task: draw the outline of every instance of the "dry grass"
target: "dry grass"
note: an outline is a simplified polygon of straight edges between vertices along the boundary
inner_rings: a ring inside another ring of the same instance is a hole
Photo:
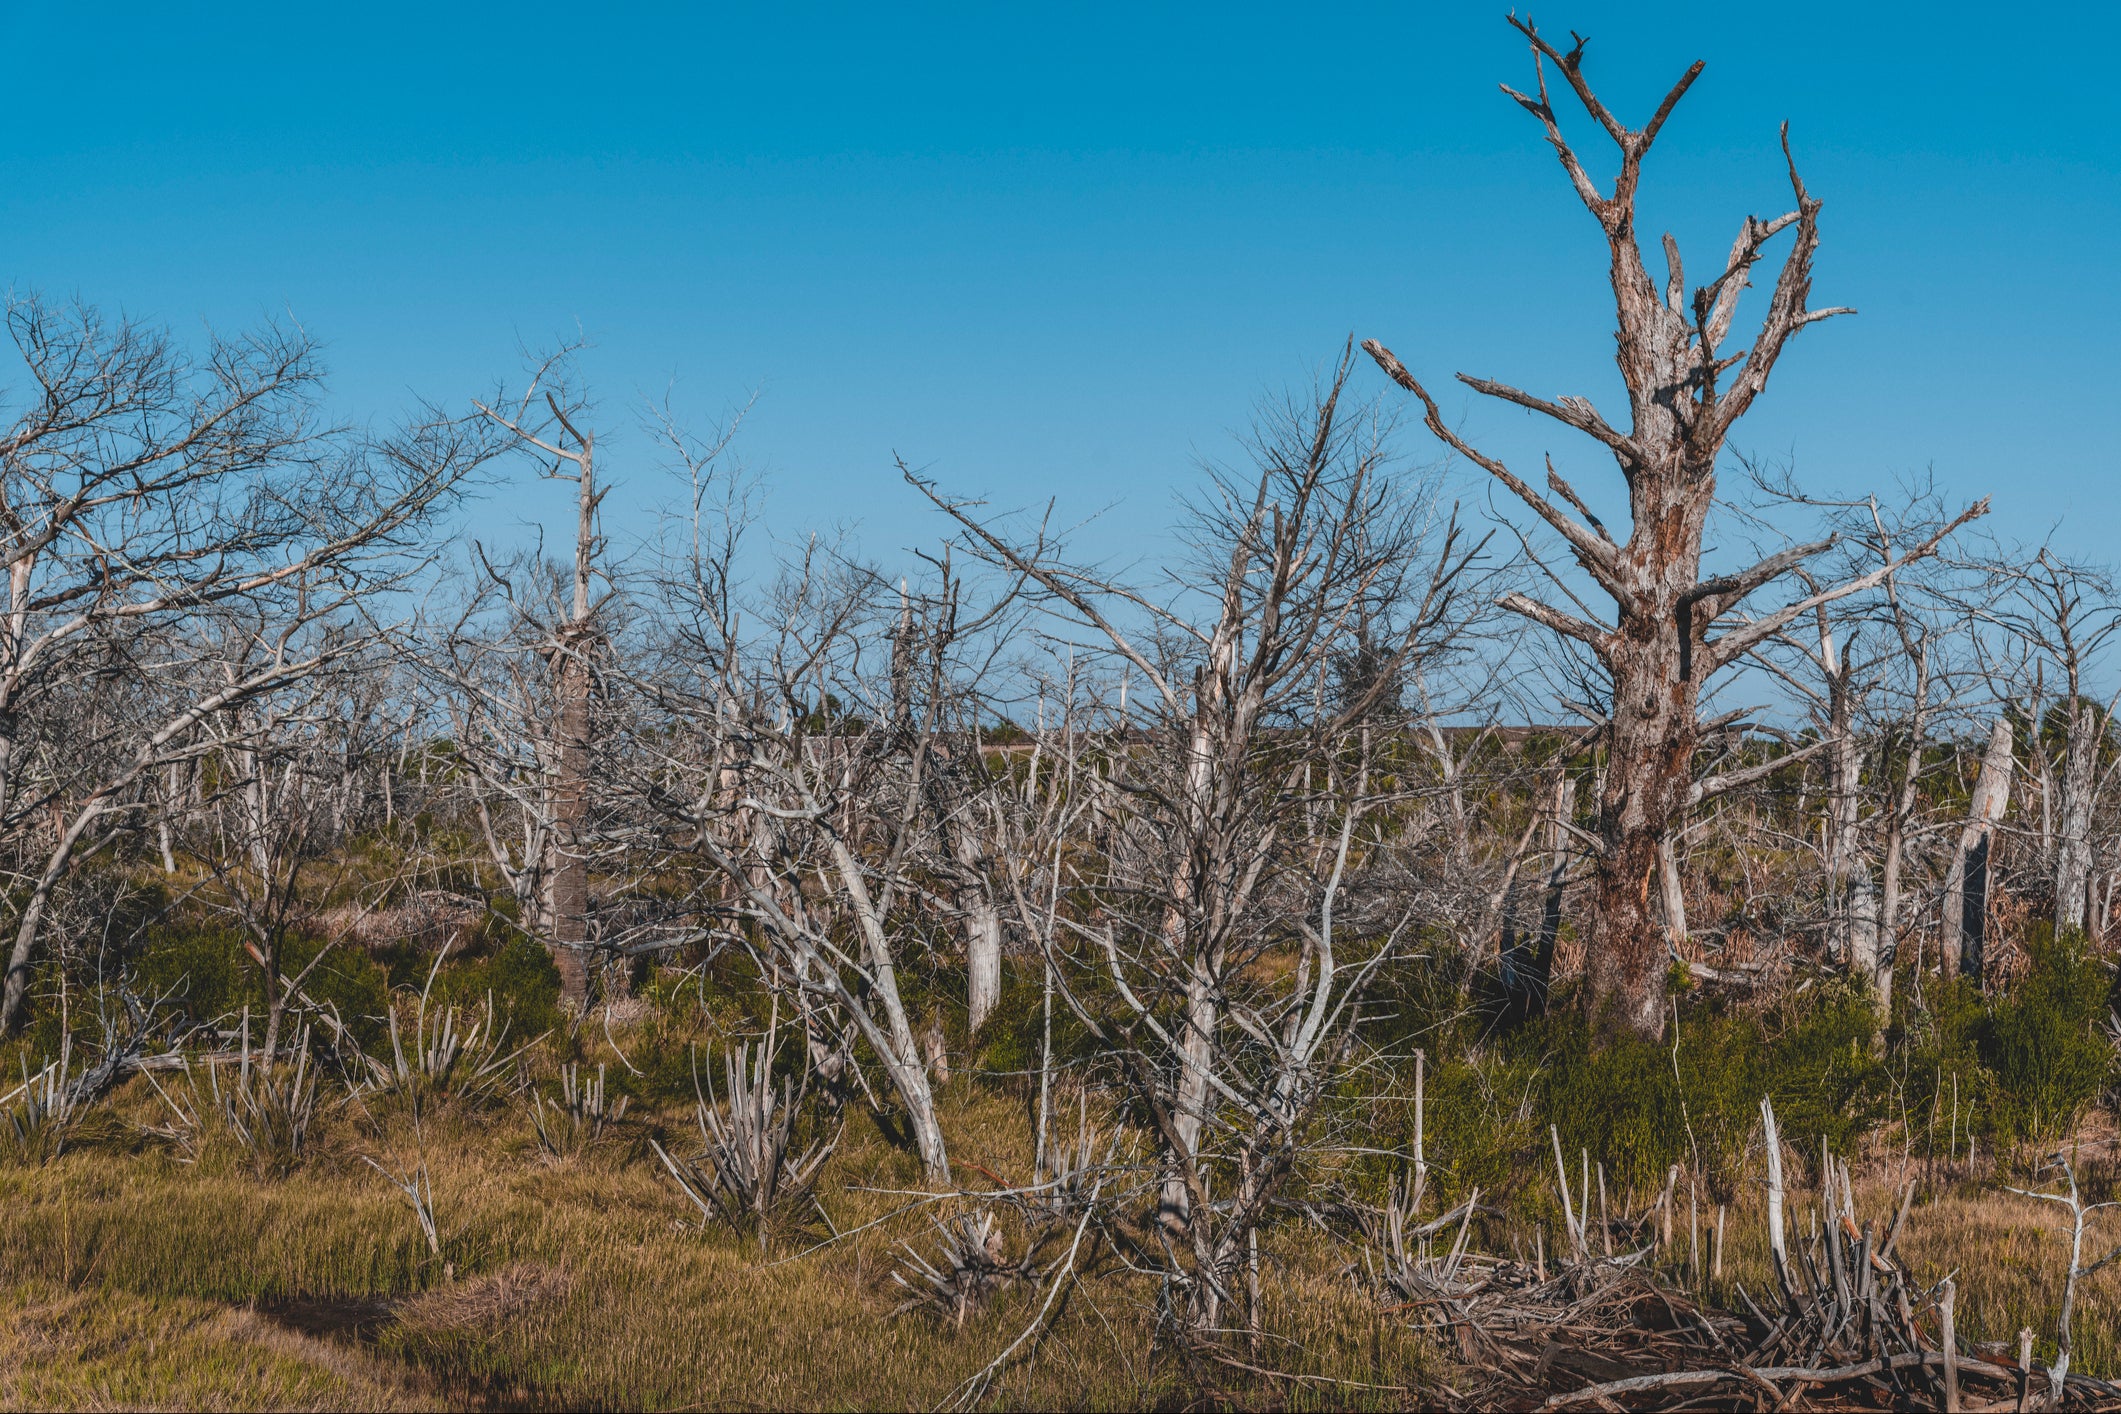
[[[821,1200],[845,1239],[805,1253],[825,1232],[783,1234],[762,1258],[754,1242],[702,1227],[646,1150],[647,1137],[678,1114],[632,1113],[609,1137],[562,1161],[542,1155],[521,1106],[430,1109],[423,1130],[443,1251],[431,1257],[407,1202],[361,1159],[409,1170],[417,1156],[409,1117],[397,1100],[335,1109],[294,1173],[274,1179],[225,1146],[184,1165],[138,1130],[155,1115],[143,1086],[126,1091],[77,1147],[49,1165],[0,1167],[0,1403],[12,1407],[404,1408],[488,1406],[806,1408],[936,1407],[1029,1322],[1039,1294],[1019,1285],[957,1326],[921,1314],[893,1318],[895,1244],[928,1240],[927,1210],[905,1210],[919,1164],[859,1118],[830,1168]],[[1219,1400],[1242,1406],[1418,1407],[1451,1378],[1433,1342],[1356,1290],[1346,1271],[1360,1251],[1294,1220],[1265,1235],[1267,1336],[1256,1362],[1282,1373],[1266,1379],[1226,1365],[1186,1366],[1155,1340],[1156,1287],[1105,1256],[1059,1307],[1050,1334],[987,1391],[988,1406],[1145,1408]],[[1961,1331],[1973,1340],[2008,1341],[2027,1323],[2050,1342],[2067,1251],[2050,1208],[2000,1192],[1988,1175],[1940,1182],[1911,1215],[1901,1246],[1920,1284],[1957,1274]],[[962,1078],[945,1092],[946,1122],[967,1188],[1029,1177],[1029,1134],[1021,1104]],[[2078,1296],[2077,1368],[2108,1375],[2121,1368],[2121,1266],[2088,1281]],[[1737,1281],[1759,1293],[1766,1275],[1759,1194],[1747,1192],[1729,1217],[1725,1281],[1707,1296],[1731,1302]],[[1858,1204],[1883,1227],[1896,1199],[1890,1164],[1877,1162]],[[1530,1217],[1480,1233],[1490,1250],[1531,1249]],[[1003,1208],[1009,1255],[1021,1256],[1032,1234]],[[1525,1179],[1524,1212],[1542,1203],[1544,1176]],[[1797,1194],[1790,1220],[1805,1231],[1814,1196]],[[1684,1280],[1685,1204],[1670,1272]],[[2101,1220],[2106,1246],[2121,1240],[2121,1212]],[[2091,1162],[2087,1179],[2110,1183],[2111,1167]]]
[[[653,1117],[629,1118],[619,1137],[562,1162],[542,1157],[521,1114],[501,1108],[431,1113],[424,1127],[444,1257],[430,1258],[407,1203],[359,1159],[364,1152],[409,1167],[412,1128],[402,1115],[338,1114],[298,1171],[273,1180],[227,1152],[182,1165],[152,1145],[103,1142],[39,1167],[0,1168],[0,1268],[9,1334],[0,1338],[0,1401],[10,1405],[257,1408],[551,1405],[572,1407],[932,1408],[1003,1349],[1029,1321],[1039,1298],[1029,1287],[1007,1293],[957,1327],[920,1315],[893,1318],[895,1243],[925,1240],[927,1218],[916,1210],[807,1255],[792,1236],[762,1258],[753,1242],[706,1230],[641,1148]],[[1268,1363],[1294,1377],[1262,1382],[1230,1367],[1188,1371],[1154,1346],[1154,1285],[1109,1269],[1072,1290],[1034,1356],[1007,1369],[986,1396],[991,1405],[1120,1409],[1187,1401],[1207,1383],[1297,1405],[1406,1404],[1413,1396],[1361,1386],[1423,1387],[1438,1369],[1425,1341],[1357,1295],[1336,1268],[1348,1255],[1295,1231],[1274,1256],[1287,1267],[1270,1285]],[[842,1232],[905,1206],[906,1199],[868,1190],[915,1188],[918,1163],[859,1121],[834,1166],[823,1203]],[[971,1188],[988,1186],[979,1169],[1020,1179],[1031,1167],[1020,1106],[960,1082],[949,1117]],[[1011,1254],[1023,1252],[1030,1234],[1004,1214]]]
[[[0,1336],[0,1404],[10,1408],[419,1409],[444,1406],[395,1363],[337,1343],[305,1336],[256,1311],[197,1299],[143,1296],[100,1288],[78,1289],[37,1281],[13,1283],[5,1292],[7,1318]]]

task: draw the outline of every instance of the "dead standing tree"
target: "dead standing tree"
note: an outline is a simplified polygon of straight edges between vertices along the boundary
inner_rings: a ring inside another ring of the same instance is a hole
[[[596,484],[594,432],[580,426],[586,406],[569,388],[563,373],[575,350],[569,347],[542,362],[511,411],[500,397],[491,404],[475,401],[478,412],[532,454],[551,461],[548,477],[577,484],[577,528],[570,597],[553,623],[543,650],[554,687],[555,718],[549,734],[552,746],[546,843],[551,862],[542,872],[546,892],[547,943],[561,978],[563,1000],[581,1010],[590,1000],[589,851],[591,713],[601,601],[592,596],[602,538],[597,533],[597,511],[605,493]]]
[[[2009,592],[1981,615],[2005,631],[2007,656],[1999,676],[1999,699],[2022,701],[2027,678],[2037,684],[2025,712],[2028,784],[2037,784],[2040,795],[2039,857],[2051,880],[2056,933],[2086,931],[2093,877],[2093,820],[2113,765],[2106,739],[2113,703],[2103,706],[2089,694],[2086,678],[2100,665],[2107,647],[2121,631],[2121,600],[2107,574],[2094,566],[2069,562],[2044,546],[2028,563],[2022,553],[1996,555],[1988,573],[2009,587]],[[2049,710],[2038,687],[2041,664],[2051,664],[2063,695]]]
[[[135,802],[137,783],[190,756],[189,734],[211,714],[274,690],[302,672],[281,661],[228,683],[185,672],[185,627],[223,609],[295,604],[306,617],[333,612],[400,580],[427,525],[484,455],[446,421],[418,421],[386,439],[359,441],[319,421],[320,375],[307,338],[269,326],[240,337],[215,337],[196,355],[152,327],[107,320],[91,306],[59,308],[30,297],[9,302],[5,317],[27,386],[0,438],[0,818],[0,849],[23,860],[26,887],[9,917],[13,938],[0,1010],[0,1035],[25,1022],[30,974],[52,897],[96,832]],[[154,716],[128,720],[126,740],[65,750],[55,696],[64,685],[98,673],[131,674],[159,704]],[[58,817],[49,842],[29,840],[48,811]],[[198,697],[176,695],[183,685],[205,683]],[[44,763],[34,780],[23,775],[31,761]]]
[[[1613,602],[1613,624],[1593,622],[1522,594],[1507,595],[1501,605],[1589,647],[1611,680],[1610,762],[1600,799],[1585,999],[1603,1029],[1661,1037],[1666,1011],[1667,942],[1650,899],[1658,878],[1660,846],[1697,789],[1691,773],[1699,732],[1696,705],[1707,679],[1821,604],[1881,583],[1897,564],[1804,596],[1759,617],[1725,622],[1749,596],[1828,548],[1832,541],[1793,545],[1736,572],[1703,577],[1703,534],[1716,497],[1717,465],[1733,427],[1758,397],[1789,340],[1804,327],[1850,310],[1808,308],[1821,202],[1808,193],[1782,137],[1795,209],[1768,220],[1747,216],[1720,274],[1688,296],[1677,242],[1663,238],[1668,274],[1662,290],[1645,267],[1635,219],[1641,167],[1660,130],[1705,66],[1690,66],[1642,129],[1627,129],[1597,97],[1583,74],[1584,39],[1559,52],[1528,21],[1510,18],[1533,48],[1537,97],[1503,89],[1539,120],[1576,192],[1606,237],[1617,318],[1618,366],[1630,400],[1630,425],[1617,429],[1581,396],[1549,400],[1485,378],[1458,375],[1474,391],[1545,415],[1599,442],[1615,459],[1627,486],[1632,525],[1627,541],[1617,543],[1550,464],[1546,486],[1577,515],[1555,504],[1497,459],[1475,449],[1447,424],[1432,394],[1376,340],[1363,345],[1389,376],[1421,401],[1430,432],[1502,483],[1569,544],[1577,564]],[[1620,150],[1620,169],[1609,194],[1600,190],[1561,131],[1547,85],[1547,63],[1556,65],[1580,105]],[[1769,241],[1787,230],[1793,234],[1757,337],[1742,353],[1723,353],[1739,302]]]
[[[1389,793],[1372,761],[1375,735],[1397,727],[1397,685],[1459,647],[1483,541],[1469,547],[1429,500],[1391,486],[1377,425],[1340,409],[1349,366],[1345,356],[1316,398],[1275,411],[1257,437],[1256,467],[1219,474],[1184,527],[1197,555],[1169,602],[1070,562],[1051,540],[1019,545],[923,480],[913,483],[960,524],[970,553],[1021,579],[1028,600],[1057,626],[1146,680],[1151,690],[1111,737],[1128,745],[1113,763],[1117,821],[1082,888],[1088,919],[1063,920],[1078,941],[1070,1003],[1122,1068],[1133,1097],[1154,1119],[1162,1154],[1166,1278],[1185,1293],[1189,1325],[1213,1330],[1255,1230],[1300,1153],[1320,1097],[1349,1054],[1345,1039],[1364,985],[1390,952],[1403,919],[1373,913],[1359,937],[1336,931],[1350,915],[1346,871],[1376,850],[1369,819]],[[1326,702],[1324,689],[1362,623],[1377,627],[1379,650],[1355,682]],[[1259,965],[1268,955],[1297,959],[1289,974]]]

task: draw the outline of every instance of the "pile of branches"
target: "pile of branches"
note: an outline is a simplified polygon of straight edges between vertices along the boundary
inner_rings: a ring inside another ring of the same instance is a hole
[[[1914,1193],[1911,1186],[1889,1224],[1860,1220],[1845,1163],[1821,1152],[1819,1203],[1812,1231],[1796,1242],[1787,1231],[1783,1157],[1771,1106],[1763,1102],[1769,1237],[1777,1288],[1762,1299],[1735,1285],[1740,1310],[1717,1310],[1663,1281],[1651,1265],[1656,1243],[1615,1255],[1593,1255],[1577,1205],[1565,1198],[1570,1242],[1554,1263],[1499,1259],[1471,1251],[1466,1240],[1478,1197],[1432,1222],[1411,1227],[1387,1207],[1382,1254],[1368,1265],[1378,1295],[1433,1325],[1453,1345],[1465,1374],[1440,1394],[1470,1408],[1648,1410],[1695,1408],[1874,1410],[2121,1410],[2121,1387],[2065,1369],[2036,1367],[2026,1331],[2017,1360],[1965,1355],[1953,1327],[1952,1283],[1916,1290],[1892,1254]]]

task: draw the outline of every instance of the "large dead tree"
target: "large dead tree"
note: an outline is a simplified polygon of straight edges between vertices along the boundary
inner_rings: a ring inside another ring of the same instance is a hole
[[[1941,947],[1943,970],[1981,978],[1985,964],[1986,916],[1992,873],[1991,849],[1997,827],[2008,807],[2014,770],[2013,733],[2009,718],[2000,715],[1992,726],[1946,884]]]
[[[1584,39],[1560,52],[1528,21],[1510,18],[1534,51],[1535,95],[1503,89],[1539,121],[1569,180],[1605,236],[1617,318],[1617,363],[1630,400],[1627,425],[1616,428],[1584,397],[1544,398],[1489,379],[1460,374],[1461,382],[1484,395],[1543,414],[1595,440],[1613,456],[1626,483],[1632,525],[1626,540],[1617,542],[1549,463],[1547,487],[1566,509],[1454,431],[1429,391],[1379,342],[1364,345],[1388,375],[1422,402],[1430,432],[1503,483],[1568,544],[1583,572],[1613,601],[1612,623],[1597,622],[1518,593],[1501,604],[1589,647],[1610,679],[1610,761],[1600,798],[1586,999],[1603,1030],[1657,1036],[1665,1019],[1667,944],[1650,898],[1658,877],[1660,845],[1697,788],[1691,772],[1699,730],[1696,707],[1706,680],[1821,604],[1881,582],[1897,565],[1808,594],[1758,617],[1736,615],[1746,598],[1828,548],[1832,541],[1789,546],[1731,574],[1702,574],[1703,533],[1716,500],[1717,465],[1733,428],[1758,397],[1789,340],[1805,327],[1849,310],[1808,306],[1821,202],[1808,192],[1790,156],[1786,124],[1782,142],[1795,209],[1769,219],[1747,216],[1720,272],[1688,294],[1677,242],[1664,236],[1667,276],[1661,287],[1645,266],[1635,216],[1642,164],[1667,119],[1703,69],[1698,61],[1672,87],[1644,127],[1630,130],[1598,99],[1583,73]],[[1599,187],[1563,134],[1548,88],[1549,63],[1619,151],[1620,167],[1609,192]],[[1792,236],[1757,336],[1740,352],[1725,353],[1740,297],[1773,237]]]

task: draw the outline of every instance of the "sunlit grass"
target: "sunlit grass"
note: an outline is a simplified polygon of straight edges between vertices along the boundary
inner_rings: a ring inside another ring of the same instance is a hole
[[[430,1257],[407,1202],[360,1160],[367,1153],[403,1168],[415,1159],[413,1128],[402,1110],[337,1112],[299,1169],[274,1179],[223,1148],[187,1165],[115,1124],[101,1141],[42,1166],[0,1168],[0,1267],[12,1336],[0,1358],[0,1387],[10,1404],[253,1407],[507,1403],[600,1407],[932,1407],[1001,1352],[1035,1313],[1037,1292],[1008,1292],[957,1327],[922,1314],[893,1317],[896,1243],[927,1241],[927,1218],[917,1210],[804,1255],[829,1233],[785,1234],[762,1258],[755,1243],[708,1230],[639,1148],[653,1117],[628,1121],[619,1137],[563,1161],[540,1155],[524,1114],[498,1107],[429,1111],[422,1128],[444,1252]],[[1313,1379],[1271,1382],[1277,1403],[1403,1403],[1408,1397],[1361,1387],[1419,1385],[1434,1369],[1426,1343],[1359,1297],[1312,1235],[1293,1233],[1269,1293],[1269,1364]],[[989,1404],[1123,1409],[1184,1400],[1201,1380],[1155,1346],[1155,1285],[1102,1264],[1101,1274],[1071,1290],[1048,1334],[990,1385]],[[919,1165],[858,1118],[822,1196],[843,1233],[906,1206]],[[949,1091],[951,1129],[968,1163],[1019,1181],[1030,1173],[1029,1137],[1020,1103],[962,1081]],[[391,1317],[336,1339],[303,1332],[330,1319],[330,1301],[389,1301]],[[1013,1251],[1029,1239],[1020,1217],[1002,1213]],[[144,1097],[127,1091],[117,1108],[140,1111]],[[1233,1386],[1256,1382],[1242,1371],[1220,1369]],[[969,1188],[989,1184],[968,1167]]]
[[[1032,1319],[1039,1293],[1019,1286],[956,1326],[922,1313],[894,1317],[897,1243],[929,1241],[926,1211],[911,1204],[920,1165],[857,1114],[820,1194],[844,1240],[827,1244],[824,1220],[777,1234],[769,1249],[701,1224],[646,1149],[690,1121],[643,1104],[605,1139],[558,1161],[541,1152],[522,1104],[429,1105],[417,1132],[402,1096],[332,1106],[292,1173],[263,1172],[224,1137],[190,1163],[143,1133],[159,1102],[136,1080],[52,1163],[0,1167],[1,1403],[14,1407],[400,1408],[498,1404],[582,1407],[933,1408],[996,1356]],[[1235,1339],[1232,1358],[1280,1372],[1271,1377],[1180,1358],[1157,1337],[1157,1287],[1101,1250],[1044,1335],[985,1390],[989,1407],[1143,1408],[1210,1400],[1318,1407],[1417,1407],[1450,1376],[1432,1341],[1358,1291],[1348,1272],[1361,1248],[1291,1214],[1264,1233],[1266,1338],[1256,1355]],[[1911,1214],[1900,1245],[1919,1286],[1957,1275],[1960,1331],[1970,1340],[2007,1341],[2029,1323],[2049,1349],[2067,1252],[2052,1210],[2006,1193],[1985,1173],[1980,1182],[1940,1176]],[[945,1090],[946,1120],[967,1189],[1029,1178],[1031,1135],[1022,1097],[963,1077]],[[1770,1287],[1758,1184],[1747,1184],[1728,1213],[1723,1280],[1708,1280],[1713,1208],[1702,1207],[1701,1284],[1729,1303],[1740,1281],[1763,1302]],[[2086,1282],[2078,1297],[2077,1368],[2109,1374],[2121,1363],[2121,1266]],[[1480,1236],[1490,1251],[1530,1250],[1547,1198],[1545,1174],[1521,1174]],[[424,1156],[432,1176],[442,1254],[430,1255],[407,1200],[362,1160],[369,1155],[402,1172]],[[1858,1206],[1882,1230],[1894,1207],[1893,1162],[1874,1158]],[[1684,1202],[1665,1271],[1686,1282]],[[1792,1232],[1806,1232],[1816,1196],[1792,1192]],[[1031,1240],[1023,1218],[1000,1208],[1012,1253]]]

